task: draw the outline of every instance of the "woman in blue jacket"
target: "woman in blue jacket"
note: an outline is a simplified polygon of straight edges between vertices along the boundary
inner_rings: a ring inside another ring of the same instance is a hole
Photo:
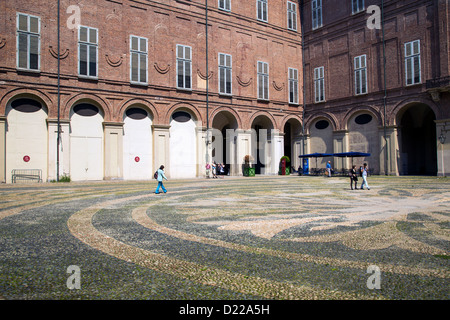
[[[156,194],[160,194],[159,193],[160,188],[162,188],[164,193],[168,192],[167,191],[163,184],[163,179],[168,180],[165,175],[163,169],[164,171],[164,167],[162,164],[159,169],[157,171],[158,175],[157,178],[158,184],[157,188],[155,192]]]

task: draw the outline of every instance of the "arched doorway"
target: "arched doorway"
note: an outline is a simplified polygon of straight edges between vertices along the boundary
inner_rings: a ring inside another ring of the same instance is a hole
[[[433,111],[428,105],[421,103],[414,103],[402,109],[398,116],[399,132],[399,142],[400,154],[399,173],[402,175],[437,175],[437,156],[435,115]]]
[[[48,154],[48,133],[46,121],[48,116],[47,107],[41,102],[33,97],[21,97],[11,101],[6,108],[7,125],[6,128],[6,181],[11,183],[11,172],[15,169],[39,169],[42,173],[42,178],[45,182],[47,178]]]
[[[171,115],[170,122],[170,144],[170,174],[171,178],[191,178],[196,177],[197,171],[197,144],[196,123],[192,114],[186,110],[177,110]]]
[[[223,163],[225,168],[225,174],[230,173],[230,175],[236,175],[238,168],[234,165],[238,163],[237,158],[235,132],[238,128],[238,123],[234,115],[227,111],[221,111],[214,116],[212,124],[213,131],[212,134],[213,145],[212,156],[212,161],[219,163]],[[221,141],[217,141],[214,139],[222,139]],[[215,150],[219,148],[221,150]]]
[[[296,119],[291,118],[285,123],[284,128],[284,155],[288,157],[291,161],[290,166],[297,170],[300,165],[300,161],[299,156],[301,152],[301,141],[302,143],[301,137],[302,127],[300,121]]]
[[[124,114],[123,139],[123,153],[124,179],[129,180],[144,180],[151,179],[153,171],[152,164],[152,120],[150,115],[145,109],[135,105],[127,109]]]
[[[252,140],[252,144],[256,140],[256,146],[252,147],[254,154],[253,156],[255,160],[255,174],[269,174],[274,173],[271,167],[273,166],[272,134],[273,134],[274,126],[271,120],[267,116],[263,115],[259,115],[253,120],[251,128],[255,136]]]
[[[364,163],[368,163],[369,167],[375,174],[379,174],[380,170],[380,143],[378,122],[375,116],[368,112],[358,112],[350,117],[347,124],[348,130],[348,151],[354,152],[371,153],[370,157],[357,158],[358,163],[353,163],[358,166],[358,167]]]
[[[333,127],[329,120],[325,118],[320,118],[313,121],[309,129],[310,135],[309,143],[310,147],[310,153],[334,153],[333,142]],[[316,158],[313,163],[310,163],[309,166],[311,168],[315,167],[320,168],[325,168],[327,160],[328,162],[332,158]]]
[[[70,112],[70,172],[71,180],[75,181],[92,180],[102,180],[104,175],[104,138],[102,122],[104,117],[102,110],[98,107],[88,102],[80,103],[74,105]]]

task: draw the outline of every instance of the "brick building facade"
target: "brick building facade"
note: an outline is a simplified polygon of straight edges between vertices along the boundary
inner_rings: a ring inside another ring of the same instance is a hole
[[[58,53],[58,1],[27,1],[9,0],[0,2],[0,181],[10,182],[12,169],[41,169],[45,181],[67,173],[74,180],[125,179],[150,179],[154,170],[164,163],[169,178],[204,177],[206,161],[225,162],[231,175],[241,175],[244,155],[253,155],[258,174],[277,174],[280,156],[288,155],[295,169],[301,164],[298,157],[301,153],[360,151],[370,152],[371,156],[358,162],[367,161],[375,173],[448,175],[450,168],[450,151],[447,137],[450,115],[449,4],[447,0],[403,1],[360,0],[250,0],[246,1],[208,0],[118,0],[60,1],[60,48]],[[368,28],[369,18],[376,25],[377,12],[367,12],[371,5],[384,9],[381,27]],[[349,168],[350,159],[333,158],[335,169]]]
[[[307,0],[302,3],[303,20],[305,87],[305,137],[308,152],[322,152],[335,153],[349,151],[369,152],[372,156],[357,160],[358,165],[367,161],[375,173],[447,175],[450,169],[449,144],[444,140],[448,134],[450,114],[450,58],[448,45],[450,38],[449,13],[449,2],[445,0],[431,1],[403,1],[355,0],[349,1],[327,0]],[[334,168],[349,167],[350,159],[334,158]],[[380,25],[376,26],[378,12]]]
[[[74,180],[109,179],[150,179],[154,170],[164,163],[168,176],[178,178],[204,176],[206,160],[225,162],[232,175],[242,174],[241,164],[245,155],[252,154],[256,160],[257,172],[264,174],[278,173],[278,161],[286,149],[298,163],[302,106],[299,78],[302,74],[300,26],[297,1],[244,1],[209,1],[207,16],[205,1],[90,0],[82,1],[62,0],[60,6],[60,83],[59,96],[61,133],[59,153],[57,149],[58,98],[57,1],[7,1],[0,4],[1,19],[0,30],[0,127],[1,133],[0,180],[10,182],[12,169],[41,169],[45,180],[56,179],[56,168]],[[254,142],[251,129],[267,129],[267,136]],[[212,144],[206,144],[206,128],[215,129]],[[289,137],[284,134],[285,128],[289,128]]]

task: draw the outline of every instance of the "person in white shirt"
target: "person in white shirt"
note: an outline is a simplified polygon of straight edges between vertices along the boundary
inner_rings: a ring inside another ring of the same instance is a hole
[[[367,182],[368,168],[368,167],[367,163],[364,163],[364,165],[362,169],[362,175],[363,181],[361,185],[361,189],[363,190],[364,189],[364,185],[366,185],[367,189],[370,190],[370,188]]]

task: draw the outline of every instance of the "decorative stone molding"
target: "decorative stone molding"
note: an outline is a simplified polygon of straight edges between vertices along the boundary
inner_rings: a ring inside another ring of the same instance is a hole
[[[274,90],[280,91],[284,89],[285,84],[283,82],[281,86],[278,86],[274,80],[273,83],[272,83],[274,88],[276,89]]]
[[[58,57],[58,52],[55,52],[57,51],[53,49],[53,46],[49,46],[49,51],[52,56],[57,59]],[[60,52],[59,57],[61,59],[66,59],[69,54],[69,49],[67,49],[61,54]]]
[[[6,44],[6,39],[4,38],[0,38],[0,49],[2,49]]]
[[[247,81],[240,80],[242,79],[238,76],[236,76],[236,78],[239,84],[244,87],[248,87],[252,82],[253,78],[251,78]]]
[[[107,53],[106,55],[105,53],[105,58],[108,64],[113,67],[118,67],[122,64],[123,60],[123,58],[121,55],[120,58],[116,61],[112,61]]]
[[[203,80],[211,79],[211,76],[212,78],[214,72],[212,70],[208,76],[202,74],[200,70],[201,69],[197,69],[197,73],[199,77]]]
[[[158,63],[156,61],[154,64],[154,68],[161,74],[166,74],[170,69],[171,65],[169,63],[166,68],[162,69],[164,68],[159,67]]]

